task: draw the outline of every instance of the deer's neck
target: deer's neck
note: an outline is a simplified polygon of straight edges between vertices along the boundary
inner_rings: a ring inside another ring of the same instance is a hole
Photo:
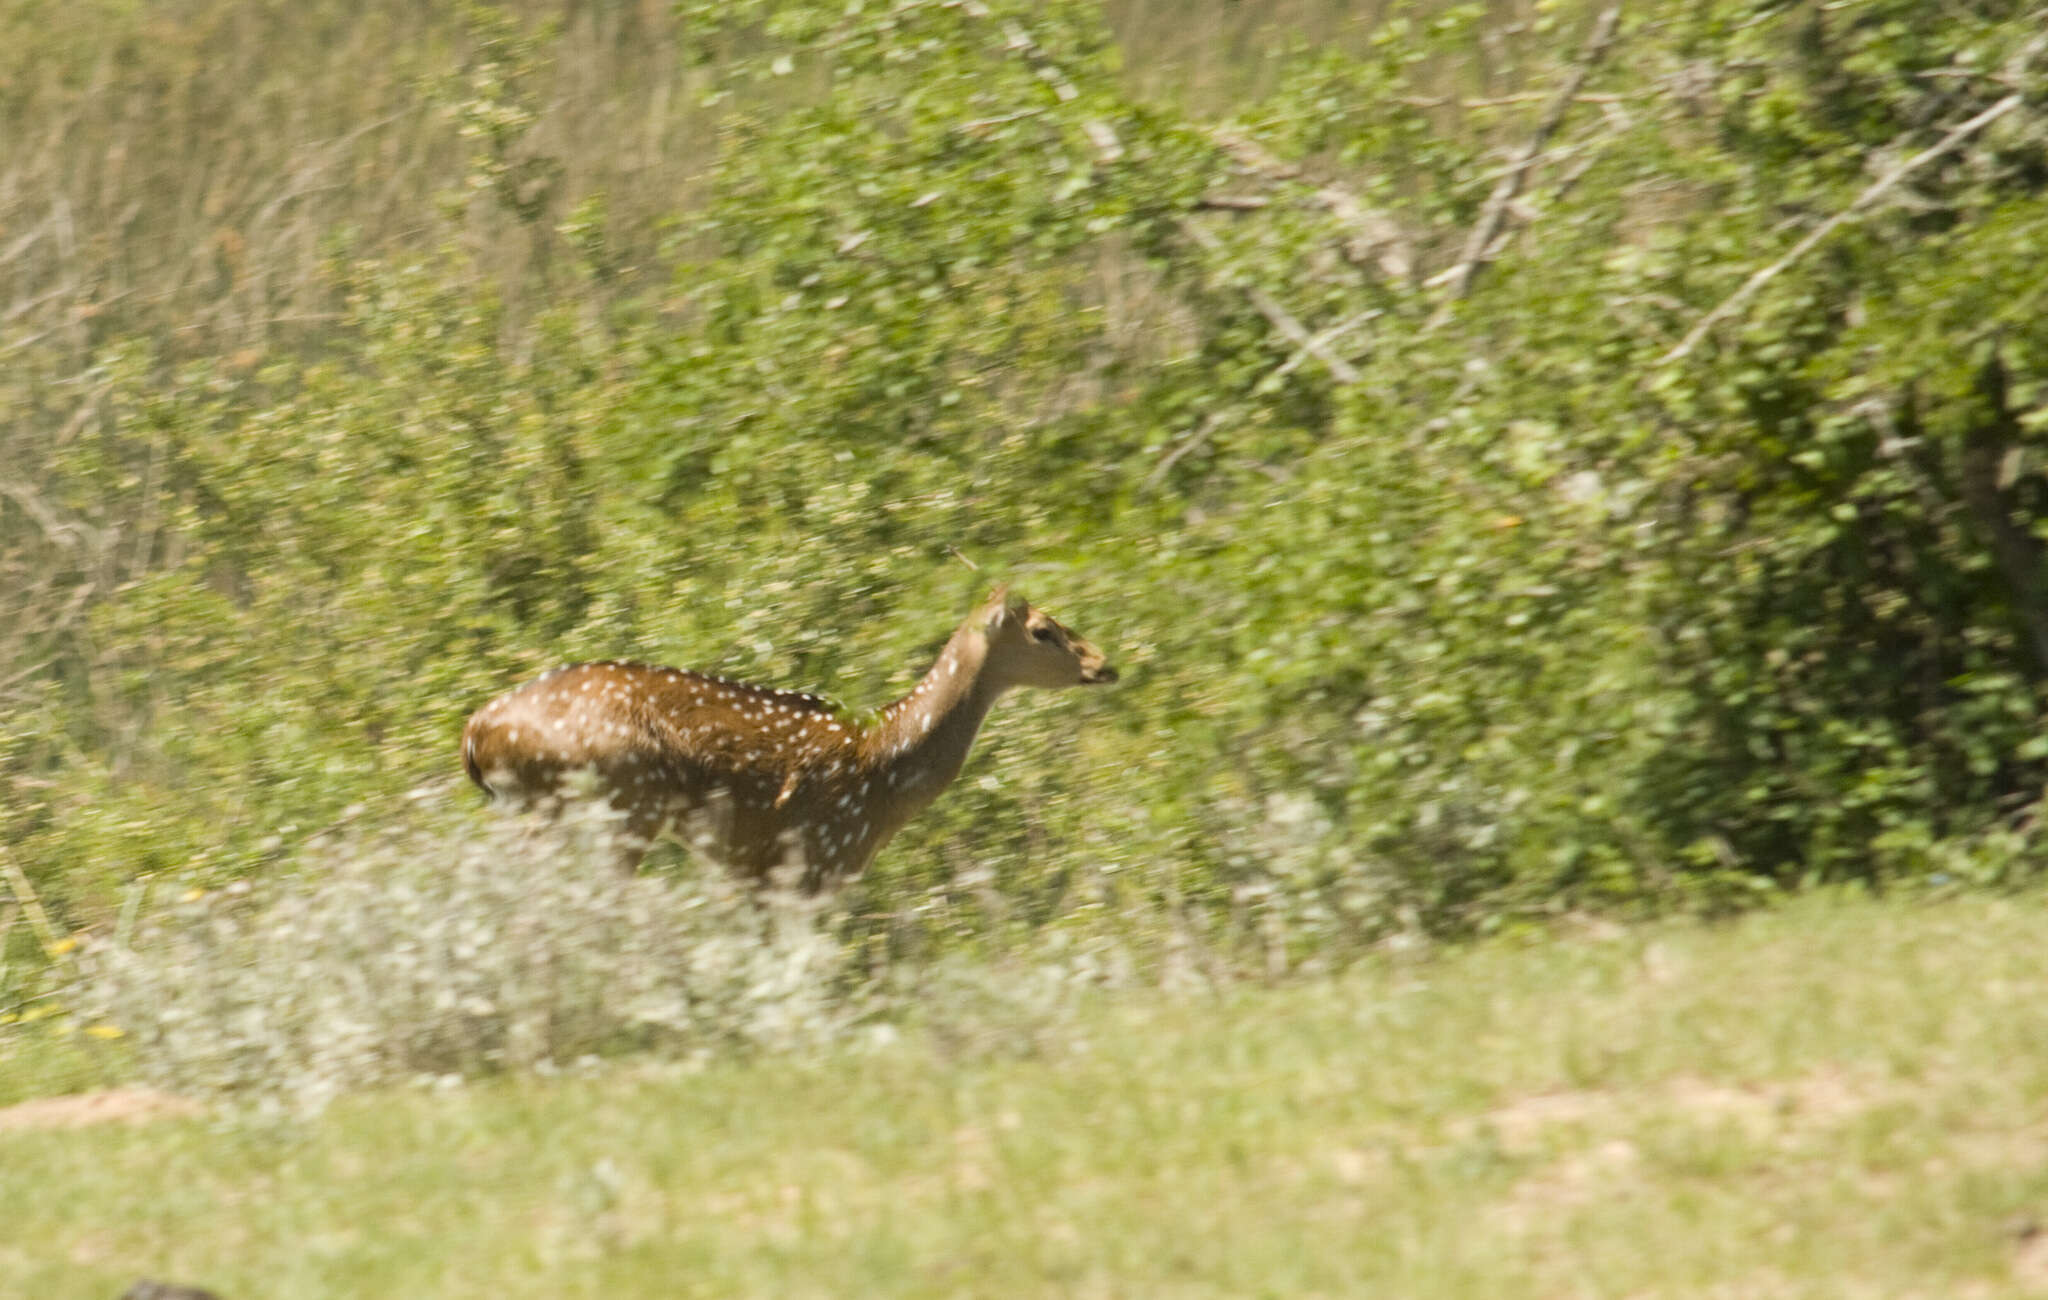
[[[880,720],[860,737],[862,767],[874,775],[897,814],[896,825],[923,810],[959,773],[974,739],[1002,688],[987,679],[987,642],[980,629],[963,627],[952,636],[936,662],[910,693],[883,710]]]

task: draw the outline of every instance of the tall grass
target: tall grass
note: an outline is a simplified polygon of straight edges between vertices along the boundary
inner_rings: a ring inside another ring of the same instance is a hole
[[[32,0],[0,15],[0,113],[11,146],[0,156],[0,351],[15,379],[62,385],[99,342],[147,332],[183,355],[232,355],[251,365],[266,349],[313,343],[333,318],[332,285],[324,270],[337,245],[369,257],[438,242],[436,215],[449,201],[464,206],[466,243],[495,283],[517,286],[542,269],[518,222],[484,204],[465,204],[472,151],[458,108],[482,59],[478,25],[456,4],[281,5],[257,0],[187,0],[142,6],[92,0],[80,10]],[[527,2],[504,5],[521,26],[554,28],[535,80],[536,112],[526,145],[562,168],[542,220],[551,225],[599,193],[619,266],[652,270],[666,223],[698,202],[700,176],[717,143],[701,97],[709,81],[695,66],[711,54],[656,0],[558,5]],[[1306,0],[1259,6],[1120,0],[1107,6],[1134,87],[1219,112],[1266,83],[1266,48],[1287,41],[1322,42],[1365,33],[1385,5]],[[589,290],[600,299],[639,287],[630,280]]]

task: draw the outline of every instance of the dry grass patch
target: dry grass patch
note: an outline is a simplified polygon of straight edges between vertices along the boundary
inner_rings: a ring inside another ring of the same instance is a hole
[[[1583,1090],[1534,1094],[1497,1106],[1461,1129],[1465,1137],[1490,1132],[1508,1154],[1536,1155],[1558,1143],[1560,1133],[1609,1127],[1618,1119],[1654,1119],[1698,1126],[1728,1122],[1752,1138],[1846,1123],[1898,1094],[1894,1087],[1829,1066],[1794,1079],[1735,1084],[1682,1076],[1648,1088]]]
[[[2012,1280],[2027,1293],[2048,1295],[2048,1229],[2037,1223],[2029,1222],[2020,1226],[2014,1235],[2015,1243],[2011,1264]]]
[[[80,1094],[32,1099],[0,1108],[0,1133],[34,1129],[69,1129],[116,1122],[135,1123],[165,1119],[198,1117],[205,1109],[193,1100],[163,1091],[140,1087],[102,1089]]]
[[[1493,1218],[1503,1230],[1522,1237],[1556,1227],[1559,1217],[1601,1202],[1654,1193],[1658,1180],[1644,1159],[1645,1142],[1709,1144],[1730,1137],[1763,1168],[1789,1159],[1898,1094],[1896,1087],[1828,1065],[1791,1080],[1730,1084],[1683,1075],[1649,1087],[1538,1093],[1496,1107],[1460,1130],[1467,1139],[1490,1138],[1507,1157],[1535,1163],[1494,1210]]]

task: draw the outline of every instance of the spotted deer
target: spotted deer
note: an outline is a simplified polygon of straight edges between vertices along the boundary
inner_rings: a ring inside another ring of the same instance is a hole
[[[906,696],[884,708],[866,726],[820,696],[759,687],[675,668],[612,660],[558,668],[489,702],[470,716],[462,736],[463,765],[478,787],[523,807],[558,804],[578,771],[592,773],[592,790],[623,816],[618,862],[629,875],[659,835],[679,832],[695,851],[743,877],[764,882],[779,868],[795,866],[808,893],[859,875],[894,834],[929,805],[955,779],[992,704],[1012,687],[1058,688],[1113,683],[1119,675],[1096,647],[1000,586],[953,633],[933,666]]]

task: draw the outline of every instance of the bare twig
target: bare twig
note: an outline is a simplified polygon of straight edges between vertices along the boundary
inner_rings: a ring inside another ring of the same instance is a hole
[[[1006,49],[1023,57],[1036,75],[1062,104],[1079,99],[1079,89],[1023,25],[1013,20],[1005,20],[1002,25]],[[1086,119],[1081,126],[1095,150],[1098,163],[1106,165],[1120,161],[1126,152],[1114,128],[1104,119]],[[978,0],[950,0],[949,5],[978,20],[988,20],[994,17],[990,9]]]
[[[1361,374],[1340,356],[1329,350],[1319,338],[1272,296],[1256,285],[1240,285],[1241,290],[1252,304],[1278,331],[1298,348],[1319,360],[1341,383],[1350,384],[1360,381]],[[1181,229],[1206,250],[1219,253],[1223,246],[1216,236],[1194,220],[1184,218],[1179,223]]]
[[[1631,129],[1635,123],[1625,110],[1613,105],[1603,106],[1602,112],[1608,119],[1608,130],[1586,144],[1578,161],[1564,171],[1550,188],[1546,197],[1546,207],[1555,208],[1602,158],[1605,146]]]
[[[0,493],[13,502],[27,518],[35,522],[51,542],[67,549],[76,549],[97,538],[98,531],[85,524],[65,520],[50,506],[23,484],[0,482]]]
[[[1526,92],[1509,95],[1483,98],[1462,99],[1454,96],[1401,96],[1397,101],[1405,106],[1423,109],[1454,107],[1462,109],[1477,109],[1513,106],[1543,100],[1546,96],[1541,92]],[[1586,92],[1574,96],[1577,102],[1599,104],[1619,103],[1638,96],[1622,93],[1600,93]]]
[[[32,227],[4,249],[0,251],[0,266],[13,261],[44,237],[49,224],[47,220]]]
[[[1144,486],[1149,489],[1161,482],[1179,461],[1206,441],[1219,425],[1242,408],[1233,407],[1206,415],[1196,428],[1174,443],[1144,480]],[[1314,335],[1314,342],[1319,345],[1315,353],[1304,347],[1298,349],[1268,376],[1269,380],[1283,378],[1297,369],[1309,358],[1323,351],[1323,347],[1359,326],[1383,314],[1381,310],[1373,309],[1357,313]]]
[[[1222,423],[1224,416],[1219,412],[1211,412],[1200,421],[1195,429],[1177,441],[1144,480],[1143,486],[1148,489],[1157,486],[1180,460],[1207,440],[1216,427]]]
[[[1479,173],[1456,184],[1454,188],[1460,191],[1471,189],[1488,188],[1490,202],[1498,184],[1521,172],[1526,180],[1527,169],[1518,156],[1499,166]],[[1606,137],[1600,136],[1561,144],[1544,155],[1544,162],[1553,164],[1584,154]],[[1510,216],[1515,215],[1514,206],[1521,201],[1519,192],[1506,201]],[[1454,272],[1463,268],[1461,263],[1452,265],[1447,271]]]
[[[1263,290],[1255,286],[1246,286],[1244,290],[1249,301],[1286,337],[1302,352],[1320,361],[1340,383],[1355,384],[1363,377],[1349,362],[1327,348],[1319,337],[1311,333],[1280,304]]]
[[[1104,165],[1116,163],[1124,157],[1125,150],[1115,130],[1107,121],[1100,119],[1088,119],[1083,122],[1082,128],[1095,148],[1098,162]]]
[[[35,297],[19,299],[0,314],[0,325],[10,323],[15,319],[49,302],[76,292],[78,285],[68,281]]]
[[[1535,129],[1495,187],[1470,233],[1450,285],[1451,301],[1466,297],[1480,269],[1486,264],[1509,211],[1509,206],[1560,125],[1594,67],[1603,59],[1618,29],[1621,6],[1618,2],[1601,11],[1594,21],[1586,42],[1564,82],[1554,92]],[[1429,323],[1433,327],[1449,316],[1448,302]]]
[[[56,955],[65,951],[65,936],[45,911],[26,876],[4,849],[0,849],[0,875],[4,875],[15,900],[21,907],[46,952]]]
[[[1406,280],[1412,271],[1411,242],[1405,230],[1386,213],[1368,205],[1351,192],[1331,183],[1318,183],[1309,193],[1310,200],[1330,213],[1350,233],[1340,250],[1347,261],[1362,268],[1370,263],[1391,280]],[[1300,180],[1302,167],[1281,161],[1252,140],[1233,131],[1219,129],[1211,132],[1211,138],[1240,168],[1274,183]],[[1218,207],[1226,205],[1204,200],[1201,206]]]
[[[1316,343],[1325,347],[1359,326],[1385,314],[1379,309],[1370,309],[1356,313],[1317,333],[1313,338]],[[1269,379],[1283,378],[1297,369],[1308,359],[1317,354],[1304,347],[1299,349],[1285,362],[1273,371]]]
[[[0,347],[0,357],[8,356],[15,352],[28,348],[57,332],[57,327],[49,327]]]
[[[52,441],[56,445],[66,445],[90,421],[95,412],[99,410],[101,401],[114,385],[114,379],[102,377],[87,393],[73,413],[57,431]]]
[[[1525,227],[1556,207],[1579,183],[1603,157],[1606,146],[1623,134],[1632,123],[1624,121],[1597,135],[1551,151],[1547,156],[1550,161],[1558,162],[1577,154],[1579,159],[1563,172],[1545,194],[1541,205],[1532,203],[1530,197],[1518,195],[1507,202],[1505,211]],[[1422,283],[1424,289],[1434,289],[1459,280],[1472,264],[1468,261],[1461,261],[1425,279]],[[1479,265],[1489,264],[1498,258],[1514,237],[1515,231],[1502,231],[1484,250],[1479,260]],[[1427,325],[1430,330],[1440,327],[1447,317],[1447,309],[1440,309]],[[1611,113],[1620,111],[1609,104],[1603,110]]]
[[[1299,179],[1303,173],[1301,166],[1280,160],[1251,139],[1231,130],[1219,128],[1210,132],[1212,140],[1243,169],[1273,181],[1285,181]]]
[[[1657,366],[1667,366],[1687,357],[1716,325],[1743,309],[1770,281],[1800,260],[1843,225],[1861,215],[1901,180],[1926,164],[1954,150],[1961,142],[2019,106],[2025,96],[2014,92],[1949,131],[1939,142],[1903,161],[1872,183],[1848,206],[1812,230],[1779,259],[1753,274],[1732,294],[1699,321],[1683,340],[1658,360]]]
[[[958,124],[956,129],[970,133],[978,133],[1000,125],[1004,125],[1044,115],[1045,110],[1040,108],[1028,108],[988,117],[969,120]]]

